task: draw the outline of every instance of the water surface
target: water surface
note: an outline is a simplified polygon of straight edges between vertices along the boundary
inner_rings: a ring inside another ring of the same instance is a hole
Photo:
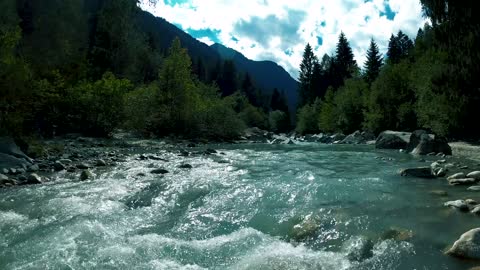
[[[130,155],[127,161],[112,169],[94,170],[96,181],[79,183],[77,174],[59,173],[53,182],[43,185],[0,190],[0,269],[466,269],[474,264],[443,255],[443,251],[464,232],[478,226],[479,218],[442,207],[444,201],[479,197],[474,193],[467,192],[464,187],[449,187],[445,180],[428,180],[400,178],[397,172],[400,168],[427,164],[412,156],[391,151],[376,151],[370,146],[340,146],[309,144],[301,145],[246,145],[213,145],[221,153],[210,156],[181,157],[174,153],[163,151],[149,151],[170,161],[135,160],[136,155]],[[296,237],[294,226],[307,219],[316,228],[303,237]],[[171,172],[163,176],[149,174],[152,168],[167,168]],[[449,193],[448,197],[433,196],[429,191],[441,189]],[[393,232],[400,232],[409,237],[389,237]],[[191,164],[193,169],[181,169],[177,167],[185,163]]]

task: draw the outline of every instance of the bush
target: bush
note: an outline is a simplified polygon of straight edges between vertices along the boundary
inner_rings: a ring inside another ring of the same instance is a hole
[[[319,122],[321,102],[318,98],[313,104],[308,104],[301,108],[298,113],[297,120],[297,124],[296,131],[301,134],[315,134],[320,132],[319,126]]]
[[[152,130],[152,126],[154,122],[153,116],[156,110],[158,109],[155,102],[155,98],[159,90],[157,84],[154,83],[149,85],[140,87],[132,91],[125,95],[124,102],[124,112],[127,117],[126,118],[125,127],[139,132],[144,134]]]
[[[289,131],[290,129],[290,120],[288,114],[282,111],[276,110],[278,111],[274,111],[270,112],[269,117],[269,126],[271,131],[278,133],[284,133]]]

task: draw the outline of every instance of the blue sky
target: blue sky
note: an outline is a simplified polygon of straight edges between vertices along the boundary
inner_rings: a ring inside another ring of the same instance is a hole
[[[349,40],[357,61],[362,67],[365,60],[365,53],[372,37],[376,40],[382,52],[386,51],[390,35],[401,30],[414,39],[419,27],[423,26],[427,21],[423,18],[419,0],[264,0],[159,0],[156,5],[143,5],[143,8],[157,16],[162,17],[181,28],[197,39],[210,45],[216,42],[235,49],[251,59],[258,60],[272,60],[284,67],[296,79],[298,75],[298,68],[302,58],[303,49],[307,43],[311,44],[320,59],[325,53],[333,54],[340,30],[344,32]]]

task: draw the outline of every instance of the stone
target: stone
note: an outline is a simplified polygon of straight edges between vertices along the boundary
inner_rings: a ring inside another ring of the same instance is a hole
[[[469,208],[467,204],[464,200],[458,200],[454,201],[451,201],[444,203],[444,206],[450,207],[461,211],[469,211]]]
[[[472,186],[466,189],[469,191],[480,191],[480,186]]]
[[[413,168],[403,169],[400,173],[401,176],[408,177],[428,178],[435,178],[435,176],[433,173],[431,168],[429,167],[421,167],[417,168]]]
[[[5,168],[4,168],[0,171],[4,174],[9,174],[9,169]]]
[[[98,167],[102,167],[107,166],[106,162],[102,159],[98,159],[96,162],[96,166]]]
[[[435,172],[435,176],[440,177],[445,177],[447,173],[447,171],[445,169],[441,168]]]
[[[480,171],[476,171],[472,172],[468,174],[467,175],[468,178],[473,178],[480,181]]]
[[[8,180],[9,179],[6,175],[2,174],[0,174],[0,181]]]
[[[417,145],[411,151],[412,154],[419,155],[427,155],[432,154],[436,155],[439,153],[447,155],[452,155],[452,150],[445,138],[439,136],[427,134],[426,132],[423,131],[413,132],[408,147],[410,150],[418,140]]]
[[[9,156],[13,157],[19,160],[23,160],[22,159],[28,163],[32,163],[32,159],[29,157],[23,152],[21,150],[16,144],[14,140],[10,137],[0,137],[0,153]],[[0,160],[1,162],[1,157]]]
[[[307,215],[301,223],[294,225],[290,233],[290,238],[291,238],[296,241],[302,241],[314,236],[318,230],[320,226],[318,220],[315,218],[310,214],[311,215]]]
[[[360,262],[366,259],[373,257],[373,251],[374,245],[373,241],[367,238],[363,237],[353,237],[347,241],[343,245],[343,249],[347,255],[347,258],[351,261],[355,261]]]
[[[209,148],[205,151],[207,154],[215,154],[218,152],[216,150]]]
[[[181,150],[179,155],[183,157],[187,157],[190,156],[190,152],[183,150]]]
[[[29,172],[36,172],[40,170],[40,168],[38,164],[34,164],[34,165],[29,166],[27,170]]]
[[[19,175],[21,176],[18,176],[18,180],[22,182],[23,182],[27,181],[27,177],[23,175]]]
[[[409,141],[410,133],[401,132],[389,131],[384,131],[378,136],[375,144],[375,148],[380,149],[404,149],[406,148]]]
[[[196,144],[194,143],[188,143],[187,146],[188,148],[192,148],[196,147]]]
[[[381,235],[381,239],[384,240],[392,239],[396,241],[407,241],[413,238],[413,232],[409,230],[398,228],[390,228]]]
[[[186,169],[191,169],[194,167],[192,165],[188,164],[183,164],[179,166],[179,168]]]
[[[80,175],[80,179],[81,181],[85,181],[91,179],[93,179],[93,174],[88,170],[83,170]]]
[[[448,180],[461,179],[466,177],[464,173],[457,173],[455,174],[450,176],[446,179]]]
[[[473,206],[478,204],[475,200],[471,199],[467,199],[466,201],[465,199],[465,203],[468,205],[469,205]]]
[[[67,168],[67,172],[71,172],[71,173],[76,171],[76,167],[73,167],[71,166]]]
[[[456,186],[459,185],[471,185],[476,183],[477,181],[473,178],[465,178],[463,179],[455,179],[449,180],[449,184],[452,185]]]
[[[165,174],[169,173],[169,171],[164,169],[160,169],[162,168],[158,169],[155,169],[150,172],[153,174]]]
[[[66,166],[60,162],[58,161],[56,162],[55,162],[53,166],[55,171],[61,171],[66,169]]]
[[[90,167],[88,164],[84,163],[79,163],[81,164],[77,164],[76,167],[76,168],[84,170],[89,169]]]
[[[41,177],[36,174],[37,173],[33,173],[28,176],[27,181],[26,183],[29,184],[39,184],[43,183]]]
[[[476,215],[480,215],[480,206],[478,206],[474,207],[474,208],[471,212],[471,213]]]
[[[421,140],[421,136],[424,135],[428,135],[428,133],[424,130],[415,130],[417,131],[412,132],[410,138],[409,137],[409,142],[406,149],[409,152],[411,152],[417,147]]]
[[[469,259],[480,259],[480,228],[475,228],[463,234],[453,245],[446,253],[446,254],[457,257]]]
[[[71,164],[72,162],[72,160],[67,158],[63,158],[59,160],[60,163],[65,164]]]

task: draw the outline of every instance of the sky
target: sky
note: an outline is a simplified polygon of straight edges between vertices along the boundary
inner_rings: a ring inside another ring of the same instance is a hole
[[[376,41],[382,53],[386,53],[389,39],[392,33],[396,33],[401,30],[414,39],[419,28],[427,22],[423,16],[419,0],[259,0],[159,0],[155,5],[145,4],[141,7],[157,16],[162,17],[206,44],[220,43],[236,50],[253,60],[271,60],[285,68],[294,78],[298,78],[299,69],[305,45],[310,42],[316,54],[320,59],[325,53],[333,56],[339,35],[342,30],[349,41],[358,64],[363,67],[371,37]]]

